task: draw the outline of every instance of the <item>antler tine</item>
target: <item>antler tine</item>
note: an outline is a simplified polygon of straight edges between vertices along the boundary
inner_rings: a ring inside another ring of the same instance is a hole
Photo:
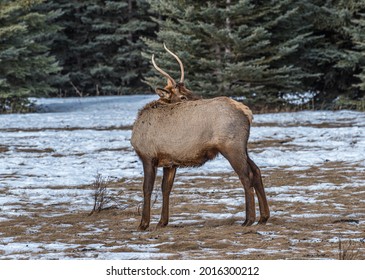
[[[176,85],[176,83],[174,79],[168,74],[160,68],[159,68],[155,62],[154,58],[154,54],[152,54],[152,63],[155,69],[159,72],[169,80],[171,81],[173,85]]]
[[[178,62],[180,66],[181,74],[180,83],[183,83],[184,81],[184,67],[182,62],[176,54],[175,54],[166,47],[165,43],[164,42],[164,47],[166,51],[172,55]]]

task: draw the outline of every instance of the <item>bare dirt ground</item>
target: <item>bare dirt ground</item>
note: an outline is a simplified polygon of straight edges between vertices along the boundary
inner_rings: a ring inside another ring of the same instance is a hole
[[[0,253],[1,259],[340,259],[365,259],[365,185],[351,186],[354,181],[365,182],[364,168],[339,162],[329,162],[320,166],[316,166],[306,170],[274,169],[262,170],[264,183],[271,209],[271,217],[265,226],[241,227],[244,220],[244,197],[243,190],[235,174],[216,174],[209,176],[177,176],[170,202],[170,224],[165,228],[156,230],[161,205],[160,180],[156,183],[150,230],[143,232],[136,231],[140,218],[142,192],[141,188],[142,178],[134,180],[124,180],[108,184],[108,192],[119,195],[117,201],[112,203],[113,207],[88,216],[93,207],[74,210],[73,201],[52,203],[36,204],[25,200],[23,205],[12,205],[19,207],[19,214],[0,221],[1,242]],[[259,149],[264,146],[281,144],[272,140],[270,143],[251,143],[251,148]],[[79,186],[71,189],[88,190],[93,186]],[[0,189],[1,195],[7,195],[8,189]],[[27,214],[21,214],[24,207],[27,207]]]

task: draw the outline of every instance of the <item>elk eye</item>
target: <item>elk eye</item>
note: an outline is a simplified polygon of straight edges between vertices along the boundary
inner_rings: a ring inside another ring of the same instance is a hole
[[[180,99],[183,100],[187,100],[189,99],[185,96],[181,96]]]

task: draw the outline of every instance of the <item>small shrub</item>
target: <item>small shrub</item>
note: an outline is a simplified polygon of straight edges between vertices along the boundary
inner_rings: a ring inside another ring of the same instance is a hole
[[[97,174],[94,181],[92,185],[92,189],[94,190],[93,195],[93,199],[94,203],[93,208],[89,215],[91,215],[96,212],[100,212],[100,211],[113,208],[117,208],[117,204],[118,204],[115,199],[115,195],[111,194],[109,188],[108,190],[108,185],[112,184],[112,179],[102,177],[102,175],[98,174]]]
[[[340,109],[340,110],[344,109],[360,111],[365,111],[365,98],[360,99],[356,100],[352,100],[347,98],[343,96],[339,96],[335,101],[335,106],[334,104],[335,109]]]
[[[356,247],[356,243],[350,240],[349,241],[345,243],[340,239],[339,240],[339,250],[338,259],[341,260],[355,260],[359,258],[359,251]]]
[[[33,102],[26,97],[18,96],[10,96],[4,97],[0,96],[0,114],[9,113],[28,113],[33,112],[35,111],[35,107]]]

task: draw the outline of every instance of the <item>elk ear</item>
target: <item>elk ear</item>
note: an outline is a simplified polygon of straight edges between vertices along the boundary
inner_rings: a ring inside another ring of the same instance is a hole
[[[175,86],[175,84],[169,79],[167,79],[167,87],[171,87],[171,88]]]
[[[171,93],[167,90],[163,88],[156,88],[155,91],[160,97],[160,98],[170,100],[171,98]]]

